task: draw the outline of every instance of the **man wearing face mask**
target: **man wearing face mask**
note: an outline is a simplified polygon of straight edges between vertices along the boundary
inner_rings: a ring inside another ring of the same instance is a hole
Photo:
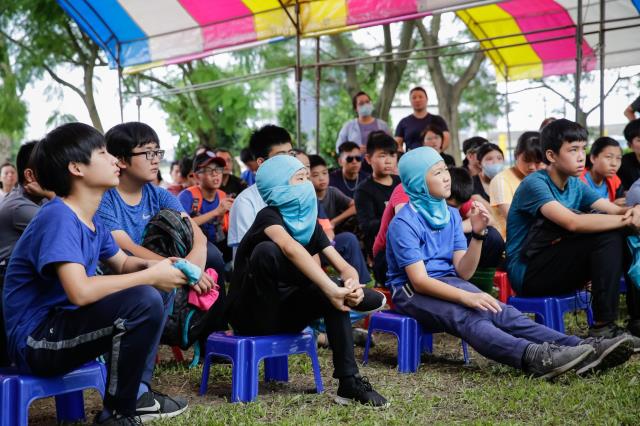
[[[368,136],[371,132],[381,130],[389,134],[389,129],[387,123],[380,119],[373,117],[373,106],[371,99],[367,93],[360,91],[352,99],[352,106],[358,117],[345,123],[339,133],[336,143],[336,152],[338,152],[341,144],[348,141],[353,141],[360,145],[361,151],[365,152]]]

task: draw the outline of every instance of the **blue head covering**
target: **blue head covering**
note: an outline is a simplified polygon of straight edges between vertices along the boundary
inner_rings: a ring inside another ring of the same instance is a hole
[[[313,184],[309,181],[296,185],[290,185],[289,180],[297,171],[305,167],[300,161],[290,155],[278,155],[267,160],[260,166],[256,174],[256,183],[258,191],[267,205],[277,207],[283,217],[286,228],[295,240],[304,245],[309,242],[316,226],[318,211],[317,200]]]
[[[437,163],[443,161],[442,157],[437,151],[430,147],[421,147],[410,151],[403,155],[399,162],[399,172],[403,187],[410,199],[410,203],[429,224],[432,228],[439,229],[443,228],[450,220],[450,212],[444,199],[439,199],[430,195],[426,180],[426,173]]]

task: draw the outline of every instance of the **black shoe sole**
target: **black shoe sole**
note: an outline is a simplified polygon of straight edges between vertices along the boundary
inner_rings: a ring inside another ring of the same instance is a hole
[[[624,363],[630,358],[634,351],[631,340],[621,340],[617,345],[613,345],[604,352],[601,356],[590,363],[576,370],[576,374],[583,376],[606,370],[615,367]]]

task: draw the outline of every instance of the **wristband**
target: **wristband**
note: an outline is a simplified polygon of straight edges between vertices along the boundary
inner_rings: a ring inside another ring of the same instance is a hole
[[[488,229],[486,228],[481,232],[483,233],[478,234],[472,231],[471,236],[472,238],[476,240],[483,241],[487,238],[488,233]]]

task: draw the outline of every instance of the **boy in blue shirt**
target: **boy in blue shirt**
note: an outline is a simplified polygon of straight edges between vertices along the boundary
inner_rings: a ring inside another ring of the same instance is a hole
[[[445,332],[462,338],[481,354],[493,360],[521,369],[537,377],[552,378],[576,367],[578,375],[596,370],[608,368],[626,361],[631,355],[629,336],[620,336],[614,339],[581,339],[563,334],[536,323],[511,306],[502,304],[467,281],[474,273],[480,258],[483,242],[486,237],[489,213],[481,203],[474,202],[470,216],[473,237],[467,248],[458,210],[447,205],[445,201],[450,195],[451,180],[446,165],[437,151],[429,147],[421,147],[406,153],[399,162],[400,178],[410,200],[390,222],[387,239],[388,284],[393,290],[393,300],[397,310],[417,319],[425,328],[434,332]]]
[[[128,256],[118,247],[109,231],[95,214],[104,191],[118,184],[120,172],[115,158],[107,152],[104,137],[89,125],[71,122],[52,131],[35,147],[34,158],[36,176],[44,189],[54,191],[58,196],[41,208],[27,228],[14,249],[7,271],[3,296],[10,357],[21,372],[46,376],[63,374],[107,352],[110,357],[103,412],[95,418],[98,424],[127,425],[146,420],[177,415],[186,410],[186,400],[170,398],[149,389],[150,378],[144,375],[153,370],[155,349],[159,341],[165,314],[162,294],[186,283],[186,277],[172,266],[172,258],[157,262]],[[118,275],[95,276],[98,260],[105,262]],[[209,291],[204,283],[198,283],[196,292]]]
[[[527,176],[515,192],[507,219],[507,270],[512,287],[520,295],[527,297],[562,295],[584,288],[591,281],[592,305],[595,323],[589,330],[589,336],[615,337],[627,332],[614,324],[618,317],[619,286],[626,251],[623,228],[637,229],[640,222],[640,206],[631,208],[618,206],[601,197],[591,188],[580,181],[579,177],[585,168],[587,131],[578,124],[565,119],[559,119],[548,124],[541,132],[541,143],[547,168]],[[631,305],[629,313],[634,319],[640,307]],[[635,351],[640,351],[640,339],[633,337]],[[591,209],[606,214],[592,214]]]

